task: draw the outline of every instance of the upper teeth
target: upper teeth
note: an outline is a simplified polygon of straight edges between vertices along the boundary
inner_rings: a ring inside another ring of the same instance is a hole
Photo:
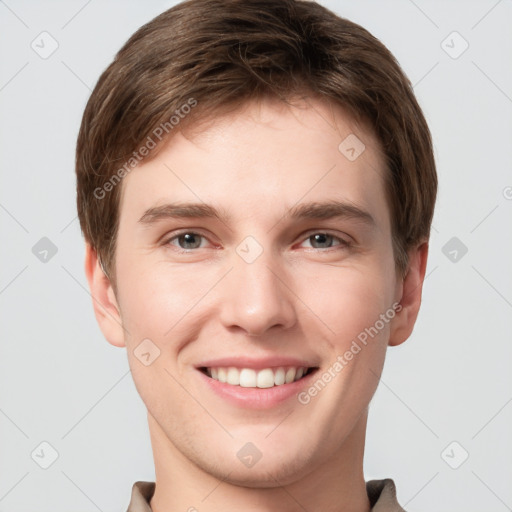
[[[245,387],[269,388],[298,380],[308,371],[307,367],[268,368],[260,370],[256,370],[248,368],[224,367],[212,367],[206,369],[208,376],[223,383]]]

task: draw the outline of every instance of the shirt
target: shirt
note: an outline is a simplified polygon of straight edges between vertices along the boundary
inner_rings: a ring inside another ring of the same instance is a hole
[[[396,488],[393,480],[388,478],[381,480],[373,480],[366,482],[366,488],[371,507],[371,512],[406,512],[398,503],[396,495]],[[133,484],[130,504],[126,512],[152,512],[149,503],[155,491],[155,482],[138,481]]]

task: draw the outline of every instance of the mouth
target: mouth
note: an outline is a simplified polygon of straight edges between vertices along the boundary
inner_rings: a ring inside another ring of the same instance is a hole
[[[296,382],[317,371],[319,367],[290,366],[286,366],[263,368],[258,370],[251,368],[240,368],[231,366],[229,367],[199,367],[198,370],[211,379],[226,384],[237,387],[265,389],[282,386]]]

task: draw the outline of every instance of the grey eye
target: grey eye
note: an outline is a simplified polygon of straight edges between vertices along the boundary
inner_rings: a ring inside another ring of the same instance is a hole
[[[200,247],[201,243],[202,236],[196,233],[185,233],[178,236],[177,239],[179,246],[183,249],[194,249]]]
[[[333,236],[325,233],[320,233],[312,235],[308,238],[313,248],[327,248],[332,247],[334,238]]]

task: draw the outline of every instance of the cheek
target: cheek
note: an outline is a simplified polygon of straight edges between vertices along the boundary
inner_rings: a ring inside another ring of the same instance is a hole
[[[175,362],[182,346],[198,336],[200,323],[197,316],[200,311],[201,298],[210,288],[215,276],[206,274],[212,270],[200,272],[187,271],[165,264],[142,265],[137,258],[127,259],[119,266],[121,306],[123,324],[128,332],[126,336],[127,353],[133,380],[138,392],[154,418],[164,418],[169,429],[174,430],[180,423],[172,413],[190,405],[190,397],[177,382],[183,380],[182,368]],[[151,363],[147,365],[143,362],[142,353],[150,352]],[[190,410],[190,415],[200,415],[200,411]]]
[[[142,265],[137,258],[127,259],[120,264],[118,273],[120,304],[124,327],[129,331],[132,345],[140,342],[139,338],[150,338],[161,347],[173,339],[179,339],[187,331],[189,337],[193,337],[198,318],[208,301],[203,299],[223,273],[207,266],[198,266],[182,268],[163,262],[154,262],[150,265]]]
[[[334,269],[333,267],[327,266],[319,269],[313,278],[302,279],[295,281],[299,286],[297,294],[308,308],[301,307],[304,311],[303,321],[312,328],[321,326],[336,349],[342,349],[361,333],[371,326],[392,306],[394,290],[389,277],[390,272],[383,272],[382,268],[366,266],[362,268],[352,267]],[[387,325],[381,330],[385,333],[388,327]]]

